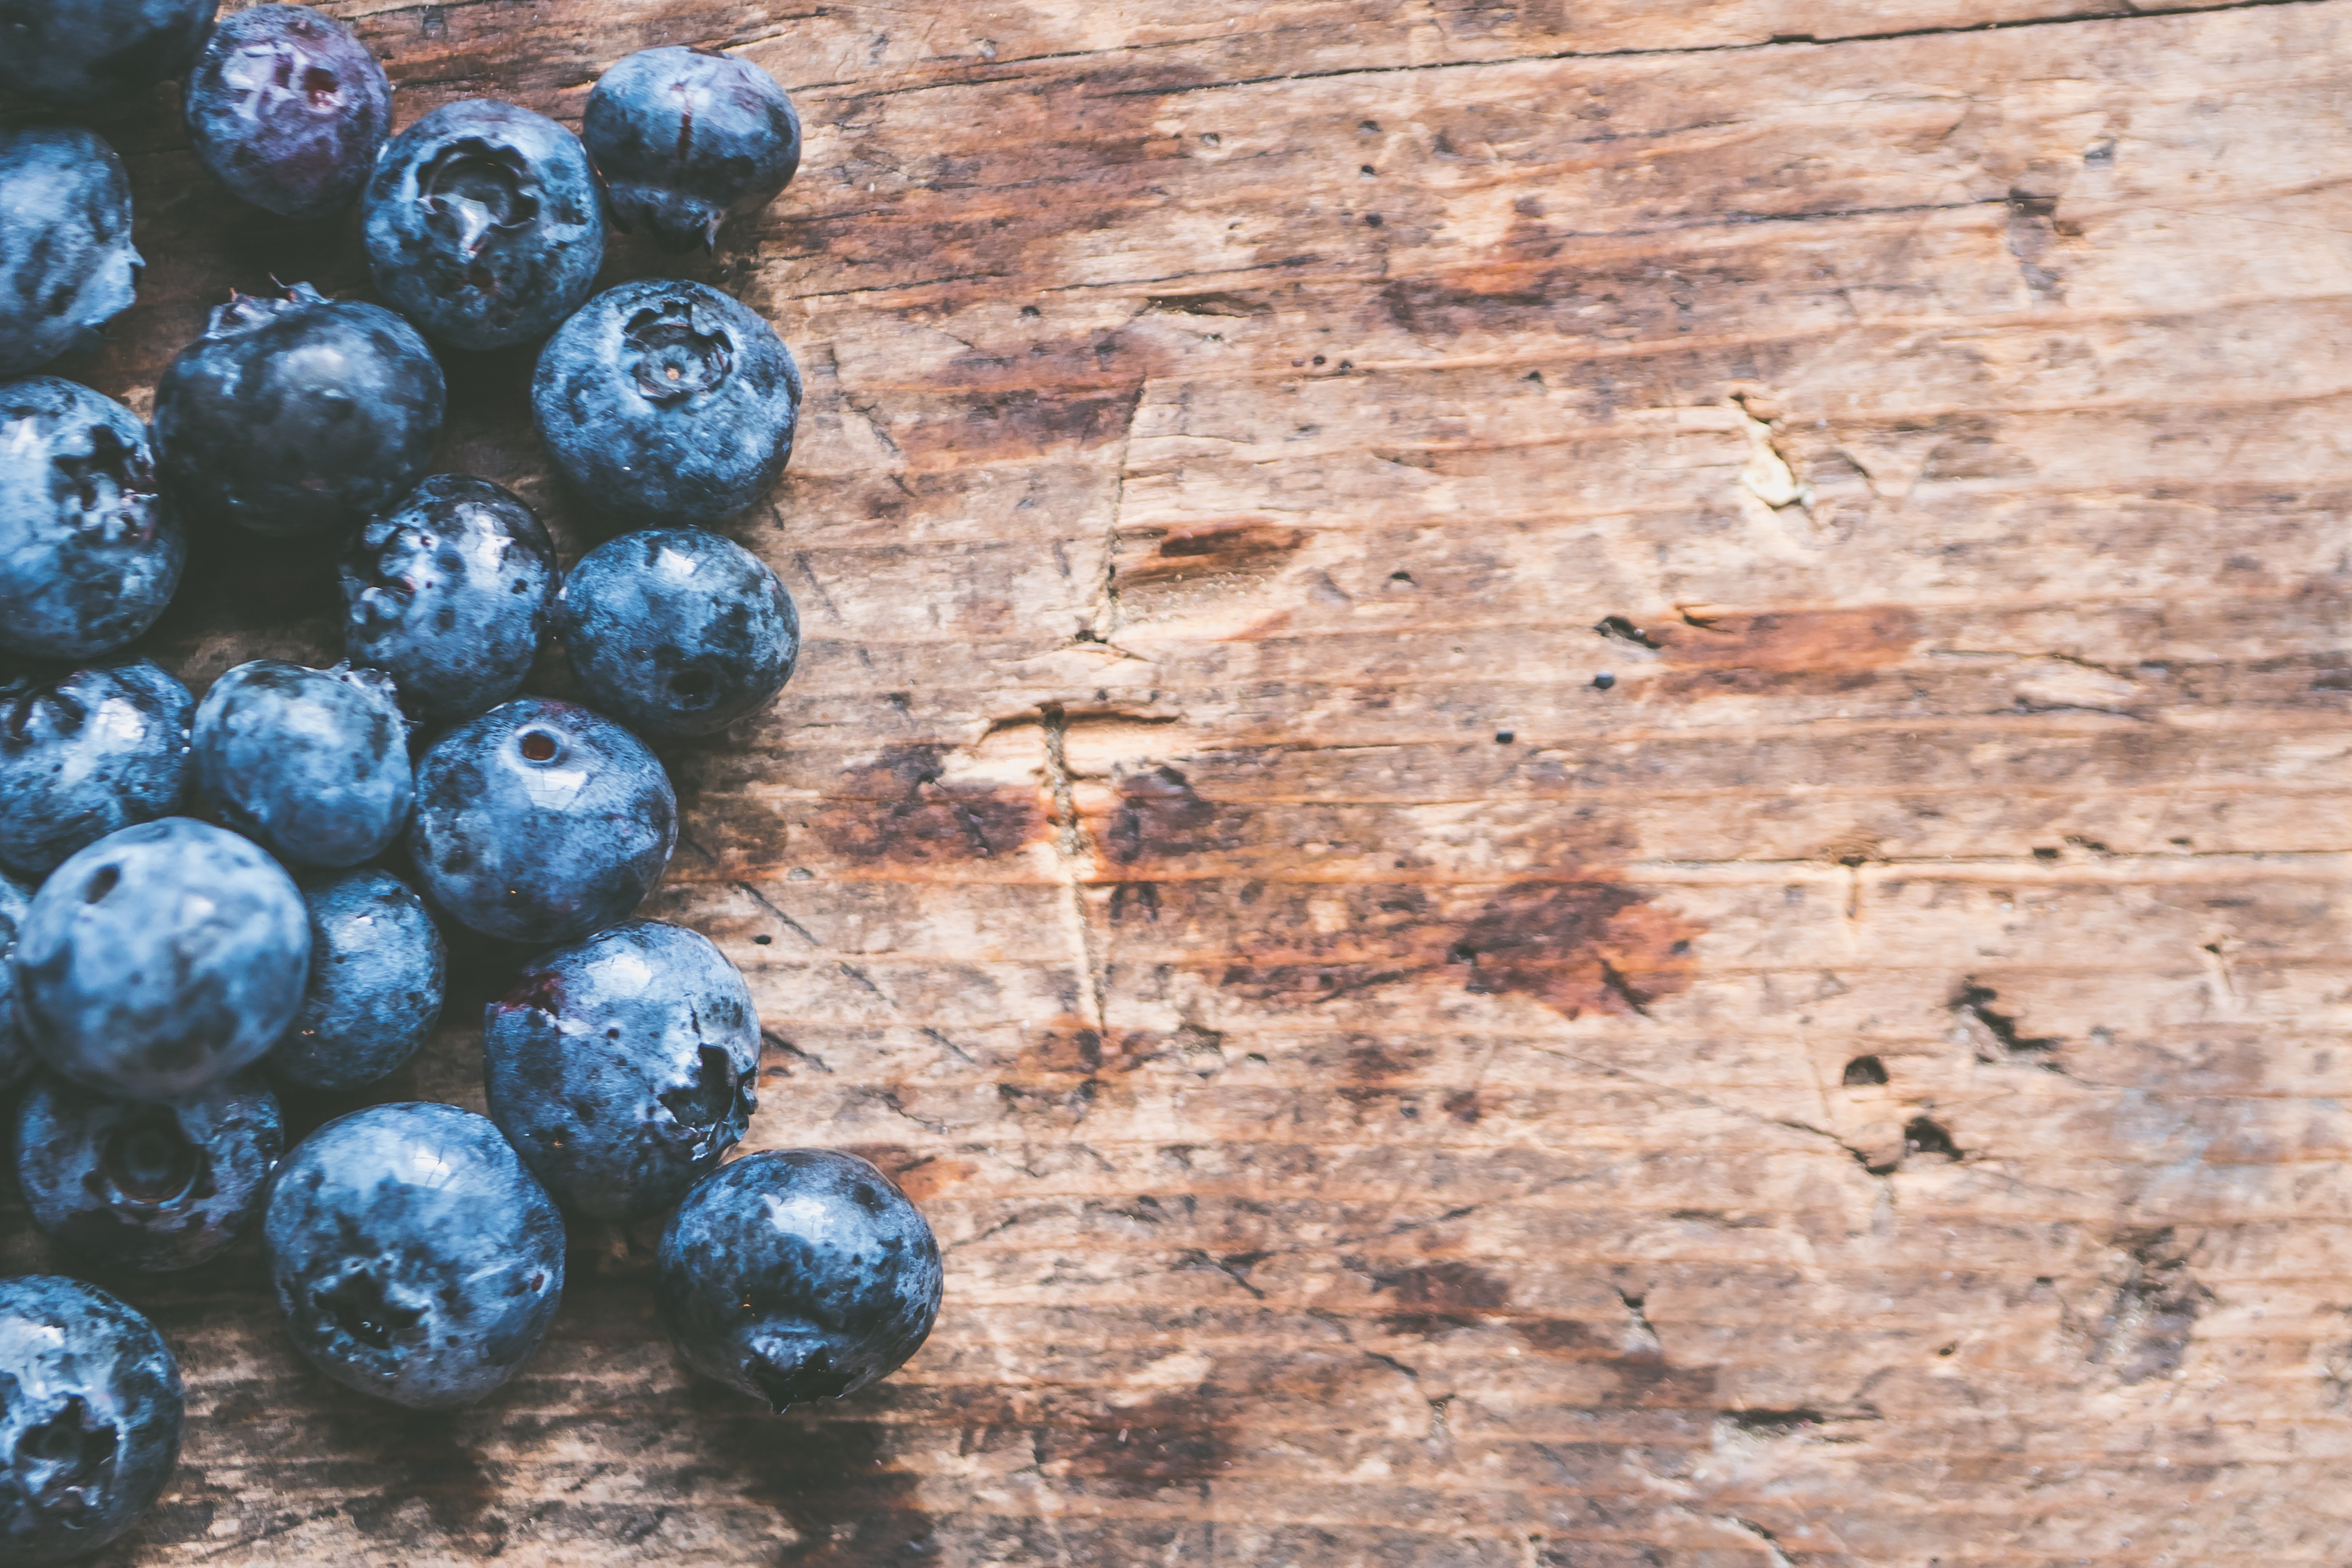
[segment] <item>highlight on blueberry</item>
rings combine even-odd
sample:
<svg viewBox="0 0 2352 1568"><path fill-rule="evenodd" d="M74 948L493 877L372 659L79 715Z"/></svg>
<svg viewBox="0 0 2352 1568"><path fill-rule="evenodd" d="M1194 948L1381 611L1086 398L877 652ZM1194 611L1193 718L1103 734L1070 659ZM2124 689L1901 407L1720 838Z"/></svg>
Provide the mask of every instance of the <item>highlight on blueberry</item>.
<svg viewBox="0 0 2352 1568"><path fill-rule="evenodd" d="M142 93L158 82L180 75L194 57L215 16L218 0L0 0L0 27L5 30L7 47L0 52L0 88L56 106L87 109Z"/></svg>
<svg viewBox="0 0 2352 1568"><path fill-rule="evenodd" d="M16 1004L16 982L11 961L19 929L29 909L33 889L0 873L0 1090L8 1089L29 1075L38 1063L26 1037Z"/></svg>
<svg viewBox="0 0 2352 1568"><path fill-rule="evenodd" d="M577 563L559 596L555 624L588 700L643 735L683 738L712 733L768 706L792 674L800 643L797 609L787 589L765 562L732 541L701 528L660 528L624 533L596 548Z"/></svg>
<svg viewBox="0 0 2352 1568"><path fill-rule="evenodd" d="M585 298L604 257L604 219L585 152L573 133L541 114L497 100L473 99L445 105L408 127L386 148L368 185L364 204L364 239L373 277L384 297L436 340L463 349L486 350L532 340L551 331Z"/></svg>
<svg viewBox="0 0 2352 1568"><path fill-rule="evenodd" d="M195 710L192 740L195 795L202 813L253 839L290 866L348 867L378 855L394 841L406 822L412 801L412 773L405 723L390 680L378 672L344 667L324 670L265 658L238 665L218 677Z"/></svg>
<svg viewBox="0 0 2352 1568"><path fill-rule="evenodd" d="M550 698L512 701L446 732L416 766L416 805L407 845L425 892L459 923L482 935L520 943L549 944L576 941L628 916L658 881L677 841L677 805L671 784L657 758L621 726L584 707Z"/></svg>
<svg viewBox="0 0 2352 1568"><path fill-rule="evenodd" d="M260 5L232 14L215 29L184 89L184 112L195 152L207 170L236 196L270 212L299 220L320 217L351 203L365 183L392 125L390 86L381 65L360 40L337 20L302 5Z"/></svg>
<svg viewBox="0 0 2352 1568"><path fill-rule="evenodd" d="M322 1373L346 1386L414 1409L443 1409L480 1399L510 1378L539 1346L556 1311L564 1278L564 1232L555 1207L488 1119L446 1104L404 1103L373 1106L331 1122L306 1139L282 1166L267 1202L262 1239L274 1291L295 1346Z"/></svg>
<svg viewBox="0 0 2352 1568"><path fill-rule="evenodd" d="M116 830L180 812L186 787L194 699L178 680L148 660L122 658L94 665L36 667L0 680L0 868L37 881L76 851Z"/></svg>
<svg viewBox="0 0 2352 1568"><path fill-rule="evenodd" d="M127 172L112 148L94 133L78 127L36 125L0 130L0 376L24 375L64 353L96 347L101 328L132 303L142 263L131 242L131 196ZM11 57L8 49L0 49L0 63Z"/></svg>
<svg viewBox="0 0 2352 1568"><path fill-rule="evenodd" d="M929 1225L887 1176L861 1157L832 1151L799 1149L755 1153L722 1166L694 1188L670 1220L660 1243L656 1300L679 1354L697 1370L782 1410L794 1404L847 1396L897 1369L920 1347L935 1320L942 1291L940 1252Z"/></svg>
<svg viewBox="0 0 2352 1568"><path fill-rule="evenodd" d="M310 928L299 892L286 873L257 847L231 832L188 818L174 817L123 829L77 852L42 883L19 929L11 962L20 1015L29 1041L47 1064L77 1083L126 1098L156 1101L192 1096L257 1060L280 1038L299 1007L308 970Z"/></svg>
<svg viewBox="0 0 2352 1568"><path fill-rule="evenodd" d="M227 1249L257 1212L285 1145L278 1101L257 1073L247 1071L168 1104L145 1103L102 1095L44 1074L26 1094L16 1117L16 1168L29 1211L43 1231L92 1263L142 1272L194 1267Z"/></svg>
<svg viewBox="0 0 2352 1568"><path fill-rule="evenodd" d="M541 436L560 470L586 499L635 527L718 523L757 502L782 472L788 459L802 397L802 379L791 354L768 323L739 301L698 283L656 279L624 284L591 299L551 339L540 354L531 386L534 415Z"/></svg>
<svg viewBox="0 0 2352 1568"><path fill-rule="evenodd" d="M184 1412L183 1386L174 1358L148 1319L107 1291L79 1280L26 1274L0 1281L0 1561L16 1568L46 1568L98 1552L127 1532L159 1495L177 1463Z"/></svg>
<svg viewBox="0 0 2352 1568"><path fill-rule="evenodd" d="M558 580L554 546L534 511L502 486L458 474L426 477L392 513L365 524L341 565L347 659L353 664L382 670L396 683L404 707L422 719L445 720L471 716L510 698L519 691L546 637Z"/></svg>
<svg viewBox="0 0 2352 1568"><path fill-rule="evenodd" d="M581 133L604 186L615 226L625 231L648 228L665 248L675 251L713 246L719 228L727 216L761 209L784 189L798 168L802 148L802 123L788 94L771 74L741 57L698 47L664 47L631 54L605 71L589 94Z"/></svg>
<svg viewBox="0 0 2352 1568"><path fill-rule="evenodd" d="M429 1035L446 998L446 946L421 897L400 879L382 871L363 868L311 874L299 882L309 913L312 941L309 979L299 1014L269 1056L270 1067L289 1080L323 1090L346 1091L380 1080L403 1066Z"/></svg>
<svg viewBox="0 0 2352 1568"><path fill-rule="evenodd" d="M273 536L320 535L354 528L404 496L423 475L441 430L446 396L442 370L421 338L399 316L372 304L327 298L308 284L296 284L278 299L239 296L213 312L207 332L175 356L156 387L153 423L164 478L175 500L195 513Z"/></svg>
<svg viewBox="0 0 2352 1568"><path fill-rule="evenodd" d="M510 991L486 1009L484 1055L489 1113L526 1163L562 1204L584 1214L625 1223L667 1211L742 1137L755 1105L761 1039L756 1011L742 976L714 945L695 931L638 919L527 964Z"/></svg>

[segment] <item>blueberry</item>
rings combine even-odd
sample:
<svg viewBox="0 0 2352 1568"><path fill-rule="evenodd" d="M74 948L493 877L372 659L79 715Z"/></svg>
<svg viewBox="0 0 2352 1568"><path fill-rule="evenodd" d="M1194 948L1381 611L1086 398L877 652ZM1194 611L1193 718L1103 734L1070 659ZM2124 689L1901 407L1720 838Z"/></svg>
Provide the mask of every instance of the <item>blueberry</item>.
<svg viewBox="0 0 2352 1568"><path fill-rule="evenodd" d="M0 377L22 376L62 354L97 346L102 327L131 304L143 262L131 243L131 190L124 166L110 146L86 129L35 125L0 131Z"/></svg>
<svg viewBox="0 0 2352 1568"><path fill-rule="evenodd" d="M923 1217L886 1176L861 1157L829 1151L801 1149L752 1154L721 1167L690 1192L668 1224L659 1248L656 1301L674 1342L688 1362L705 1375L768 1401L773 1408L853 1393L898 1368L919 1347L930 1331L940 1301L941 1273L937 1241Z"/></svg>
<svg viewBox="0 0 2352 1568"><path fill-rule="evenodd" d="M299 1014L270 1056L271 1066L289 1080L324 1090L343 1091L373 1082L399 1069L424 1041L439 1016L445 995L446 949L419 894L399 879L381 871L362 869L315 874L301 880L312 936L310 979Z"/></svg>
<svg viewBox="0 0 2352 1568"><path fill-rule="evenodd" d="M284 1032L299 1006L308 968L310 930L299 892L283 870L247 841L201 821L175 817L123 829L77 852L42 883L19 930L12 964L20 1016L31 1045L50 1067L89 1088L139 1100L163 1100L194 1094L260 1058Z"/></svg>
<svg viewBox="0 0 2352 1568"><path fill-rule="evenodd" d="M20 927L29 909L33 891L5 875L0 875L0 1091L9 1088L28 1075L38 1063L24 1033L16 1005L16 983L13 965L9 963Z"/></svg>
<svg viewBox="0 0 2352 1568"><path fill-rule="evenodd" d="M192 740L195 796L203 814L250 837L290 866L350 866L378 855L396 840L410 812L413 782L405 725L389 678L370 670L322 670L265 658L236 666L218 678L195 710Z"/></svg>
<svg viewBox="0 0 2352 1568"><path fill-rule="evenodd" d="M149 1271L185 1269L204 1262L227 1248L258 1211L272 1173L285 1147L278 1104L257 1073L247 1072L170 1104L151 1104L104 1096L45 1074L26 1095L16 1116L16 1171L32 1218L44 1231L92 1262L108 1267Z"/></svg>
<svg viewBox="0 0 2352 1568"><path fill-rule="evenodd" d="M0 648L45 659L84 659L113 652L145 632L163 611L179 581L187 551L183 528L160 495L146 425L125 407L86 387L52 377L33 377L0 385Z"/></svg>
<svg viewBox="0 0 2352 1568"><path fill-rule="evenodd" d="M198 159L233 194L267 210L296 220L320 217L351 203L365 183L391 126L390 85L371 52L341 23L304 5L264 5L234 13L215 30L184 89L185 116Z"/></svg>
<svg viewBox="0 0 2352 1568"><path fill-rule="evenodd" d="M365 525L341 566L348 660L391 674L406 708L422 717L443 720L471 716L509 698L519 690L544 640L558 580L553 544L533 510L505 488L479 478L445 474L425 479L394 513Z"/></svg>
<svg viewBox="0 0 2352 1568"><path fill-rule="evenodd" d="M676 841L675 794L659 761L637 739L614 722L575 704L523 697L469 721L446 734L418 764L410 852L425 892L460 923L479 934L516 942L551 944L577 941L627 916L657 883Z"/></svg>
<svg viewBox="0 0 2352 1568"><path fill-rule="evenodd" d="M298 284L279 300L240 296L213 312L207 334L178 353L156 386L153 419L164 476L175 499L193 511L271 535L318 535L354 528L411 490L426 467L446 412L446 390L441 369L415 330L389 310L362 302L326 299L308 284Z"/></svg>
<svg viewBox="0 0 2352 1568"><path fill-rule="evenodd" d="M364 204L364 239L373 277L383 296L436 339L463 349L486 350L533 340L551 331L586 298L604 256L604 220L587 156L573 133L541 114L496 100L473 99L445 105L408 127L386 149L368 186Z"/></svg>
<svg viewBox="0 0 2352 1568"><path fill-rule="evenodd" d="M529 1166L562 1204L588 1215L624 1222L646 1218L669 1209L744 1134L754 1106L761 1038L756 1012L743 977L712 943L691 930L652 921L631 921L527 966L508 995L487 1009L484 1047L489 1113Z"/></svg>
<svg viewBox="0 0 2352 1568"><path fill-rule="evenodd" d="M699 528L667 528L623 533L593 550L577 564L558 598L555 625L589 700L645 736L680 737L709 734L769 705L793 672L800 640L796 606L783 584L762 560L731 541Z"/></svg>
<svg viewBox="0 0 2352 1568"><path fill-rule="evenodd" d="M604 182L615 225L625 232L647 226L665 248L676 251L713 246L720 222L732 214L750 214L767 204L789 183L798 167L803 144L800 120L787 93L770 74L746 60L702 47L667 47L639 51L614 65L597 82L584 110L583 138Z"/></svg>
<svg viewBox="0 0 2352 1568"><path fill-rule="evenodd" d="M183 1386L174 1358L147 1319L106 1291L79 1281L27 1274L0 1281L0 1560L16 1568L45 1568L97 1552L126 1532L156 1499L177 1462L184 1416Z"/></svg>
<svg viewBox="0 0 2352 1568"><path fill-rule="evenodd" d="M7 48L0 53L0 88L58 106L87 107L134 95L184 70L202 45L218 0L0 0L0 34L7 37Z"/></svg>
<svg viewBox="0 0 2352 1568"><path fill-rule="evenodd" d="M700 284L658 279L625 283L593 298L568 321L540 353L532 385L533 412L541 438L562 474L591 501L635 526L716 523L759 500L786 465L802 397L802 381L792 355L765 321L735 299Z"/></svg>
<svg viewBox="0 0 2352 1568"><path fill-rule="evenodd" d="M268 1200L262 1236L275 1292L295 1345L320 1372L351 1388L415 1408L445 1408L481 1399L512 1376L541 1343L557 1307L564 1277L564 1234L556 1208L488 1119L444 1104L404 1103L373 1106L331 1121L302 1143L282 1166Z"/></svg>
<svg viewBox="0 0 2352 1568"><path fill-rule="evenodd" d="M148 660L126 659L91 666L24 673L0 682L0 867L38 880L70 853L121 828L179 812L188 779L193 698L178 680Z"/></svg>

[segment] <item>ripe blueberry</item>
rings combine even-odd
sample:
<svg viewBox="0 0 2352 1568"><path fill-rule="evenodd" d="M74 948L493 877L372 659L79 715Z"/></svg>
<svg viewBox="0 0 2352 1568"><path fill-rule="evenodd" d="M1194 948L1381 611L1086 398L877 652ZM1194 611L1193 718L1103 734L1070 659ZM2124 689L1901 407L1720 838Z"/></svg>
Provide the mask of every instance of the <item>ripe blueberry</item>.
<svg viewBox="0 0 2352 1568"><path fill-rule="evenodd" d="M668 1224L660 1244L656 1298L677 1348L698 1371L784 1409L793 1404L848 1395L897 1369L922 1344L936 1317L941 1289L940 1256L929 1226L899 1189L872 1164L848 1154L803 1149L752 1154L719 1168L690 1192Z"/></svg>
<svg viewBox="0 0 2352 1568"><path fill-rule="evenodd" d="M27 672L0 682L0 867L37 881L72 852L112 831L180 811L188 776L193 698L178 680L148 660L124 659L91 666Z"/></svg>
<svg viewBox="0 0 2352 1568"><path fill-rule="evenodd" d="M124 167L113 150L95 134L76 127L32 126L0 131L0 376L20 376L68 351L95 347L100 328L131 304L142 263L131 242L131 189Z"/></svg>
<svg viewBox="0 0 2352 1568"><path fill-rule="evenodd" d="M182 1381L173 1355L146 1317L96 1286L56 1276L26 1275L0 1281L0 1560L16 1568L45 1568L98 1552L127 1531L155 1500L177 1462L184 1415Z"/></svg>
<svg viewBox="0 0 2352 1568"><path fill-rule="evenodd" d="M79 850L54 871L30 903L12 957L19 1015L33 1048L51 1068L89 1088L142 1101L191 1096L261 1057L281 1036L299 1009L308 968L310 930L299 890L274 861L235 833L176 816L124 829Z"/></svg>
<svg viewBox="0 0 2352 1568"><path fill-rule="evenodd" d="M289 865L337 867L356 864L389 848L405 824L413 795L406 727L389 680L378 672L339 667L331 672L267 658L236 666L217 679L195 710L192 738L194 786L200 813L248 836Z"/></svg>
<svg viewBox="0 0 2352 1568"><path fill-rule="evenodd" d="M509 699L519 690L543 642L558 580L553 545L533 510L496 483L463 476L441 475L426 478L394 513L366 524L341 565L347 660L392 675L405 708L423 718L444 720L470 716Z"/></svg>
<svg viewBox="0 0 2352 1568"><path fill-rule="evenodd" d="M793 672L800 639L796 608L786 588L764 561L725 538L698 528L662 528L623 533L593 550L577 564L559 596L555 623L588 700L644 735L678 738L711 733L769 705Z"/></svg>
<svg viewBox="0 0 2352 1568"><path fill-rule="evenodd" d="M184 89L185 114L195 152L207 170L235 194L268 211L296 219L317 218L348 204L363 186L391 125L390 87L382 68L363 44L339 22L304 5L262 5L235 13L215 30Z"/></svg>
<svg viewBox="0 0 2352 1568"><path fill-rule="evenodd" d="M404 1103L373 1106L331 1122L303 1142L285 1162L268 1197L262 1236L274 1291L294 1343L320 1372L349 1387L416 1409L444 1408L478 1400L513 1375L539 1345L556 1311L564 1277L564 1234L556 1208L489 1120L446 1104Z"/></svg>
<svg viewBox="0 0 2352 1568"><path fill-rule="evenodd" d="M515 942L546 944L577 941L627 916L658 881L676 841L677 816L673 789L658 759L622 727L582 706L551 699L523 697L451 729L416 767L416 811L407 842L425 891L457 920L478 933Z"/></svg>
<svg viewBox="0 0 2352 1568"><path fill-rule="evenodd" d="M592 502L635 526L716 523L756 502L783 469L790 451L803 390L793 358L766 321L736 300L698 283L655 279L624 284L593 298L565 323L540 353L532 385L533 409L541 436L562 473Z"/></svg>
<svg viewBox="0 0 2352 1568"><path fill-rule="evenodd" d="M213 312L207 333L175 357L156 387L153 420L163 472L175 499L191 510L270 535L318 535L352 528L394 503L422 477L441 428L446 396L441 369L424 342L402 319L375 305L327 298L300 283L278 300L240 296Z"/></svg>
<svg viewBox="0 0 2352 1568"><path fill-rule="evenodd" d="M446 948L419 894L395 877L376 869L313 873L300 881L312 934L310 977L300 1012L269 1057L273 1069L290 1081L339 1092L375 1082L400 1068L425 1040L439 1015L445 994Z"/></svg>
<svg viewBox="0 0 2352 1568"><path fill-rule="evenodd" d="M647 227L665 248L675 251L713 246L720 224L729 214L756 212L781 193L795 173L803 149L801 121L788 95L771 75L745 59L701 47L667 47L631 54L604 73L588 99L582 136L604 185L614 224L625 232Z"/></svg>
<svg viewBox="0 0 2352 1568"><path fill-rule="evenodd" d="M141 93L159 81L179 75L196 54L216 9L217 0L0 0L0 27L7 37L7 48L0 53L0 87L54 105L84 108Z"/></svg>
<svg viewBox="0 0 2352 1568"><path fill-rule="evenodd" d="M756 1012L742 976L709 939L680 926L642 920L629 922L528 965L508 995L487 1009L484 1048L489 1113L526 1163L562 1204L585 1214L622 1221L643 1219L667 1210L742 1137L754 1106L761 1038Z"/></svg>
<svg viewBox="0 0 2352 1568"><path fill-rule="evenodd" d="M486 350L532 340L551 331L585 298L604 256L604 221L586 155L573 133L541 115L502 102L477 99L445 105L408 127L386 149L368 185L364 204L364 238L373 277L385 298L437 340L463 349Z"/></svg>
<svg viewBox="0 0 2352 1568"><path fill-rule="evenodd" d="M270 1176L285 1148L278 1103L258 1074L249 1071L165 1105L110 1098L44 1074L26 1094L16 1115L16 1170L31 1217L43 1230L94 1264L144 1272L185 1269L205 1261L228 1247L259 1210Z"/></svg>

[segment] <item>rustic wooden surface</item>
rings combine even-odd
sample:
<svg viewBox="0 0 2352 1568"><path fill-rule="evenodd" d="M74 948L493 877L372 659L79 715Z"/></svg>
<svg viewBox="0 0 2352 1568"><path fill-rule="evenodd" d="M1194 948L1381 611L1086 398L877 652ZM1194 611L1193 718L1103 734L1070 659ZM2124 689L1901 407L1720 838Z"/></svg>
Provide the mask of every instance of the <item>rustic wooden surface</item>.
<svg viewBox="0 0 2352 1568"><path fill-rule="evenodd" d="M673 756L687 832L655 912L709 932L751 975L771 1044L754 1144L853 1146L898 1172L947 1249L947 1304L928 1348L883 1388L782 1420L685 1376L650 1321L646 1232L576 1231L563 1313L525 1376L455 1418L408 1417L323 1385L281 1340L249 1249L182 1280L118 1281L182 1354L193 1417L180 1479L116 1563L1296 1564L1316 1568L1803 1568L2352 1563L2352 988L2347 988L2352 480L2352 3L2150 7L2105 0L1305 0L819 5L474 3L337 6L388 62L403 122L455 96L503 96L572 121L605 64L657 42L733 47L793 89L810 131L803 174L772 212L687 267L767 312L802 358L812 394L788 483L733 532L784 573L811 634L801 673L768 717ZM275 277L365 293L351 223L310 233L243 212L205 183L163 95L102 124L133 169L149 276L110 349L70 371L136 405L212 302ZM324 558L210 538L155 648L196 685L256 653L333 656ZM515 485L577 550L593 538L534 448L520 353L456 363L445 465ZM388 1093L478 1103L476 972L436 1044ZM10 1207L0 1264L57 1266ZM611 280L666 265L623 243Z"/></svg>

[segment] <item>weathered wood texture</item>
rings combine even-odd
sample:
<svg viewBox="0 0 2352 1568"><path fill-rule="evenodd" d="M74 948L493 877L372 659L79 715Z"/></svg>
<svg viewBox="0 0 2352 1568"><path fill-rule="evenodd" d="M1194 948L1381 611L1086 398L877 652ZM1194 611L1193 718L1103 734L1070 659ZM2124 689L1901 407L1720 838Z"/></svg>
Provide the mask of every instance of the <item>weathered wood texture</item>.
<svg viewBox="0 0 2352 1568"><path fill-rule="evenodd" d="M580 1233L557 1333L516 1385L455 1419L404 1418L321 1385L282 1343L247 1252L178 1282L126 1281L184 1356L194 1418L181 1480L119 1563L1218 1563L1393 1568L2344 1563L2352 1551L2352 992L2349 988L2352 354L2352 5L2338 0L2087 16L2067 0L1311 1L813 6L546 4L339 6L388 60L405 120L457 95L501 95L574 121L598 69L658 41L733 46L793 87L811 131L804 173L781 204L689 268L768 312L803 358L812 398L789 482L735 533L786 575L812 635L801 674L765 720L675 755L686 840L655 912L710 932L751 975L772 1041L754 1143L855 1146L898 1172L948 1249L948 1304L928 1349L883 1389L781 1420L683 1376L649 1319L646 1233ZM113 347L78 372L137 406L212 301L277 277L365 290L350 225L312 235L255 218L208 188L163 102L109 123L137 176L148 283ZM323 559L213 539L157 647L198 684L255 652L332 656ZM530 437L521 354L459 363L445 464L515 484L579 549L591 538ZM477 1030L462 1015L393 1092L478 1103ZM4 1261L50 1265L11 1213ZM614 279L663 265L623 244Z"/></svg>

